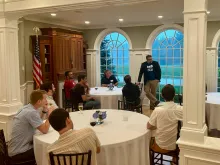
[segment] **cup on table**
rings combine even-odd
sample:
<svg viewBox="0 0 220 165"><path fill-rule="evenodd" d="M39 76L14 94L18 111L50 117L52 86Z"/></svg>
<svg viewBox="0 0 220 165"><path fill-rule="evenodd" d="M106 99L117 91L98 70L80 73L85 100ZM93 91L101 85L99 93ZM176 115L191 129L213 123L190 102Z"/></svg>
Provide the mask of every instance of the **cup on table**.
<svg viewBox="0 0 220 165"><path fill-rule="evenodd" d="M99 89L97 88L99 87L95 87L95 90Z"/></svg>
<svg viewBox="0 0 220 165"><path fill-rule="evenodd" d="M79 103L78 106L78 108L80 112L80 114L82 114L83 108L83 103Z"/></svg>
<svg viewBox="0 0 220 165"><path fill-rule="evenodd" d="M123 121L128 121L128 114L124 113L122 115L123 119L122 117Z"/></svg>

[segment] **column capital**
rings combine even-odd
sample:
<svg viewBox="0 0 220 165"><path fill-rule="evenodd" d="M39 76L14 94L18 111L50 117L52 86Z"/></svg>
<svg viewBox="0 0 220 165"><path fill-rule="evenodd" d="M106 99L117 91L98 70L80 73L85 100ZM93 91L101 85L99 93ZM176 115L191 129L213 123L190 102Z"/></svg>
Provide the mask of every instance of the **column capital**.
<svg viewBox="0 0 220 165"><path fill-rule="evenodd" d="M205 13L207 12L208 0L192 0L194 1L190 0L184 0L184 14L189 13L198 13L205 12Z"/></svg>

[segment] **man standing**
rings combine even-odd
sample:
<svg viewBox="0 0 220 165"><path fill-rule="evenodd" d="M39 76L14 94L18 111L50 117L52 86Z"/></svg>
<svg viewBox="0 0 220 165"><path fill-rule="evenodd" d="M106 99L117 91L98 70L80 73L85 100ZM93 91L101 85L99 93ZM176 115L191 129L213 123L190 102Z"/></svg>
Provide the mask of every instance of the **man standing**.
<svg viewBox="0 0 220 165"><path fill-rule="evenodd" d="M147 55L146 58L147 61L143 63L142 63L139 74L138 81L139 82L141 82L142 76L144 73L144 82L146 95L150 101L150 109L152 110L161 102L156 99L156 92L159 81L160 83L161 75L161 71L160 66L158 62L152 60L152 56L151 55Z"/></svg>
<svg viewBox="0 0 220 165"><path fill-rule="evenodd" d="M73 72L69 71L65 72L65 75L66 79L64 83L64 87L65 93L67 99L70 100L70 93L71 89L75 87L76 84L73 78L75 78L73 76Z"/></svg>
<svg viewBox="0 0 220 165"><path fill-rule="evenodd" d="M52 112L54 108L52 106L48 111L47 106L47 102L46 98L47 96L45 91L38 90L32 92L30 98L30 104L27 105L22 108L15 116L13 120L11 138L9 142L8 149L10 160L10 164L18 164L24 162L34 162L35 160L33 146L33 136L35 133L36 129L45 134L48 132L50 125L49 121L47 119L44 123L42 119L41 119L38 109L43 107L42 116L41 114L42 118L45 115L49 116L51 112ZM29 163L29 165L32 165L32 163Z"/></svg>

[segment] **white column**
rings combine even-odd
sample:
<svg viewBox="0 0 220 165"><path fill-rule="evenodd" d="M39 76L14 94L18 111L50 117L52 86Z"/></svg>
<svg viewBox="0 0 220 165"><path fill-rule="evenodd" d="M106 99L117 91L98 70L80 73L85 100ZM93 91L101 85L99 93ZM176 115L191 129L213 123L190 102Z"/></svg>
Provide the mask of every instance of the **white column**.
<svg viewBox="0 0 220 165"><path fill-rule="evenodd" d="M10 132L10 130L11 120L13 116L19 109L22 105L21 101L20 100L20 91L19 68L18 45L18 28L17 19L11 19L4 17L0 17L0 67L1 65L0 73L1 77L0 86L0 129L4 129L7 138Z"/></svg>
<svg viewBox="0 0 220 165"><path fill-rule="evenodd" d="M217 85L218 71L217 73L218 69L218 55L217 48L214 48L210 47L206 49L206 80L208 91L209 92L217 92L217 87L218 83Z"/></svg>
<svg viewBox="0 0 220 165"><path fill-rule="evenodd" d="M206 60L205 56L206 50L206 44L207 22L207 15L206 11L207 7L207 0L184 0L184 75L183 97L184 111L183 126L181 132L181 140L188 141L196 143L204 143L204 137L207 133L207 127L205 124L205 68L205 64Z"/></svg>

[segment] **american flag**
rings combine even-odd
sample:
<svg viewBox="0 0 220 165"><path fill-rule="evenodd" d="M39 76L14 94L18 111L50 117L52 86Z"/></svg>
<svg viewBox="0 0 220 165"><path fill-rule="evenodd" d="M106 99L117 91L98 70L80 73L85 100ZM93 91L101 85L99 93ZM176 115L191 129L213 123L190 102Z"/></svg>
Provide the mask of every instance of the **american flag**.
<svg viewBox="0 0 220 165"><path fill-rule="evenodd" d="M33 77L37 85L37 87L41 87L40 86L42 83L42 74L41 67L40 56L40 52L38 38L36 35L36 42L34 54L33 65Z"/></svg>

